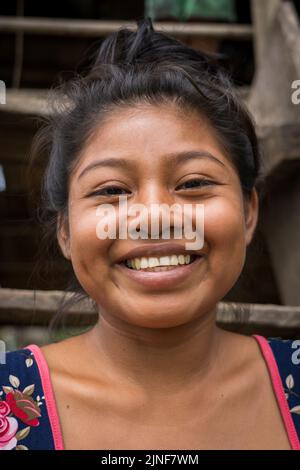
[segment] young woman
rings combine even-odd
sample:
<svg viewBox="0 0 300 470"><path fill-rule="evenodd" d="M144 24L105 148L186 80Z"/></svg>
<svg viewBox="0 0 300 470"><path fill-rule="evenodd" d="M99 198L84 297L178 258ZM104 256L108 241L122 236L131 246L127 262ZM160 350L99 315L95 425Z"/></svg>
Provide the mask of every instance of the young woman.
<svg viewBox="0 0 300 470"><path fill-rule="evenodd" d="M0 449L299 449L300 417L300 345L295 341L242 335L223 330L216 325L216 307L240 276L257 222L259 203L257 189L260 173L256 135L250 117L234 92L230 81L215 59L154 30L149 19L144 19L135 33L124 29L108 37L102 44L93 67L86 76L77 77L60 90L66 102L39 135L35 151L48 147L49 159L43 186L43 201L62 252L72 265L80 291L93 300L99 311L99 320L88 332L39 348L36 344L8 353L6 364L0 368L2 391L0 406ZM98 207L106 203L118 213L120 196L126 197L128 207L138 203L149 209L153 204L202 205L204 209L204 237L202 247L188 252L185 237L164 239L160 231L159 238L97 237ZM161 221L163 215L159 212L156 221ZM175 230L174 217L169 224ZM192 222L197 223L193 211Z"/></svg>

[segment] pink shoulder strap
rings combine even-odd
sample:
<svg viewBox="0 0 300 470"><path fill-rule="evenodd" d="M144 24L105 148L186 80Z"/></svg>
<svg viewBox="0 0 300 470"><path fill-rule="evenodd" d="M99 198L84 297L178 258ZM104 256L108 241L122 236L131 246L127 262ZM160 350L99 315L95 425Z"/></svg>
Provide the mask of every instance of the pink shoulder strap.
<svg viewBox="0 0 300 470"><path fill-rule="evenodd" d="M38 368L44 393L47 410L51 427L54 442L55 450L64 450L62 435L59 418L57 410L55 398L51 381L48 365L44 356L41 349L36 344L32 344L25 347L31 350L34 355Z"/></svg>
<svg viewBox="0 0 300 470"><path fill-rule="evenodd" d="M274 390L287 433L292 450L300 450L300 444L293 420L290 413L288 404L287 400L285 396L284 390L279 371L272 349L269 344L267 339L260 335L252 335L257 341L259 345L268 368Z"/></svg>

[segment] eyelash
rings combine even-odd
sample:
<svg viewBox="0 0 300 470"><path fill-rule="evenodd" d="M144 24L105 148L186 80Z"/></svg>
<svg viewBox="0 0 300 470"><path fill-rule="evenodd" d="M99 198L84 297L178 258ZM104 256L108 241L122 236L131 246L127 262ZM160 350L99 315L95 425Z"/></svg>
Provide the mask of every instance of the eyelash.
<svg viewBox="0 0 300 470"><path fill-rule="evenodd" d="M91 196L102 196L107 197L112 196L116 196L116 194L104 194L104 192L113 189L121 190L126 192L127 191L123 188L116 186L110 186L103 188L96 191L88 195ZM195 178L190 180L189 180L179 186L179 188L187 184L197 182L200 184L197 187L214 185L215 183L211 181L204 178ZM188 189L192 189L196 187L194 186L191 188L186 188Z"/></svg>
<svg viewBox="0 0 300 470"><path fill-rule="evenodd" d="M195 188L197 188L201 187L206 186L214 185L217 184L212 181L205 178L194 178L185 182L180 185L179 184L179 188L187 184L195 182L201 183ZM194 186L191 188L186 188L188 189L192 189L196 187Z"/></svg>
<svg viewBox="0 0 300 470"><path fill-rule="evenodd" d="M89 196L103 196L107 197L112 196L116 196L116 194L103 194L104 192L105 191L113 189L117 189L122 191L126 191L126 190L117 186L107 186L107 187L100 189L90 194Z"/></svg>

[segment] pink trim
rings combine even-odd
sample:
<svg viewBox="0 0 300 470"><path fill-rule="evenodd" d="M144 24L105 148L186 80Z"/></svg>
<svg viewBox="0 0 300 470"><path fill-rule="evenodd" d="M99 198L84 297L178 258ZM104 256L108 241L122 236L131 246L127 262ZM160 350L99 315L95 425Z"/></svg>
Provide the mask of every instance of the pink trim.
<svg viewBox="0 0 300 470"><path fill-rule="evenodd" d="M293 450L300 450L300 444L293 420L290 412L288 403L285 394L282 382L275 357L274 356L272 349L267 339L263 336L254 334L253 336L257 341L260 347L267 365L271 377L274 390L280 410L285 426L290 443Z"/></svg>
<svg viewBox="0 0 300 470"><path fill-rule="evenodd" d="M49 417L55 448L55 450L64 450L64 448L60 424L59 418L57 410L55 398L51 381L48 365L44 356L41 349L36 344L32 344L25 347L27 349L31 350L36 360L38 367L40 375L45 398L45 401Z"/></svg>

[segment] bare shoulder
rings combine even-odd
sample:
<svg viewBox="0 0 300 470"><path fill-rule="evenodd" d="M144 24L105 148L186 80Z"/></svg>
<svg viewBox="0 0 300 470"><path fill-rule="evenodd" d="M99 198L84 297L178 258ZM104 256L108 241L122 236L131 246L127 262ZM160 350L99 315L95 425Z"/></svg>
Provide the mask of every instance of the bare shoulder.
<svg viewBox="0 0 300 470"><path fill-rule="evenodd" d="M71 371L73 367L79 360L82 355L82 349L83 337L85 333L70 337L63 340L45 345L40 347L41 350L46 360L51 371Z"/></svg>
<svg viewBox="0 0 300 470"><path fill-rule="evenodd" d="M253 373L254 369L257 373L257 368L265 369L265 364L261 352L260 347L256 339L252 336L224 330L222 330L221 337L223 355L223 358L230 362L231 365L235 365L234 369L231 367L227 370L232 374L235 372Z"/></svg>

